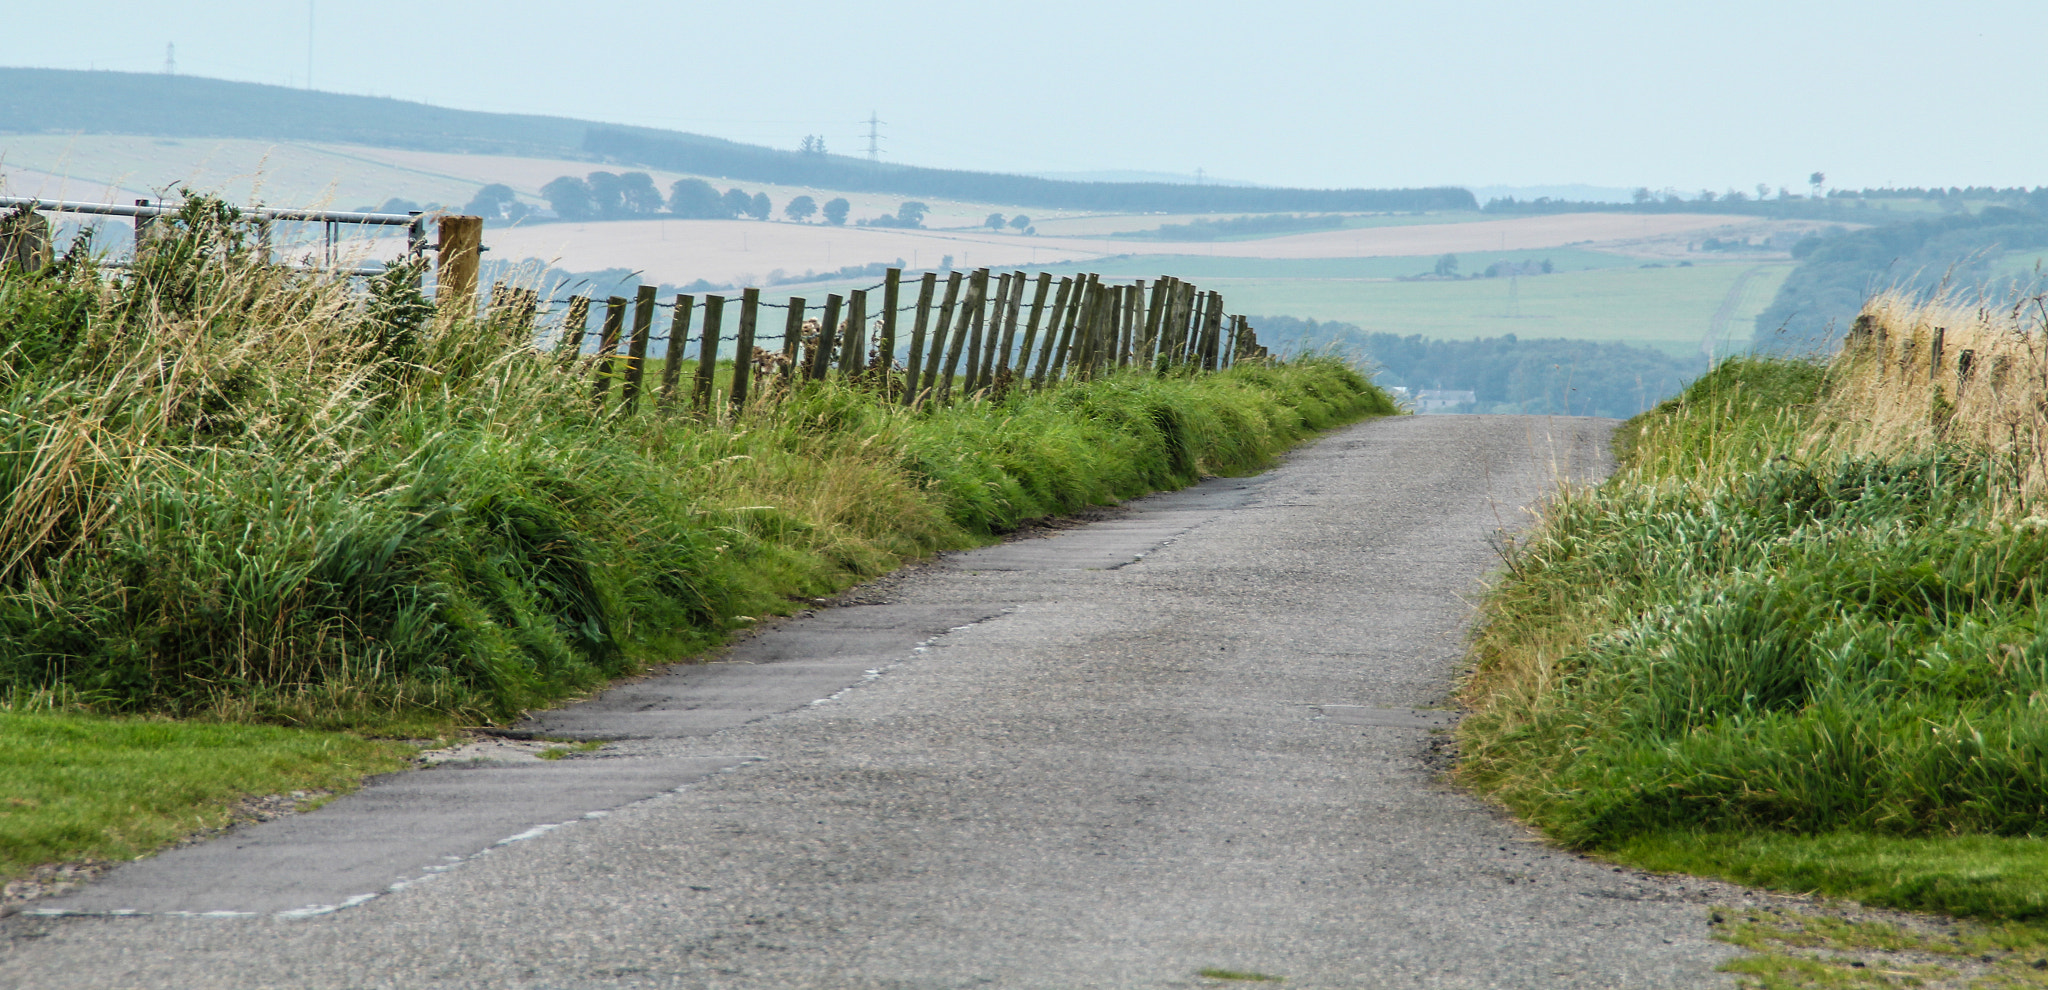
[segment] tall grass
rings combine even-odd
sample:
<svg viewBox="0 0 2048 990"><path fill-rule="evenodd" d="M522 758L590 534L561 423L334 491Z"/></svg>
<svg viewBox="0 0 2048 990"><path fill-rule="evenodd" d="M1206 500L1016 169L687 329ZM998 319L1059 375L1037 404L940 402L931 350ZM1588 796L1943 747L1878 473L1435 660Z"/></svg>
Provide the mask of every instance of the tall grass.
<svg viewBox="0 0 2048 990"><path fill-rule="evenodd" d="M1734 848L1756 850L1742 875L1751 879L1827 876L1842 890L1913 906L2007 914L2048 912L2048 898L1971 892L1969 877L1930 882L1928 872L1875 856L1831 872L1772 865L1805 853L1748 836L1830 837L1831 848L1880 848L1872 842L1970 835L2028 843L2048 834L2048 522L2030 512L2042 481L2038 417L2044 397L2040 327L1881 298L1870 305L1844 352L1827 364L1742 360L1725 363L1672 402L1630 424L1624 466L1603 486L1564 493L1509 555L1510 573L1491 594L1466 689L1462 776L1570 845L1599 851L1656 850L1655 862L1720 870ZM1926 361L1931 326L1946 326L1947 357L1931 376ZM1975 375L1955 375L1958 350L1974 350Z"/></svg>
<svg viewBox="0 0 2048 990"><path fill-rule="evenodd" d="M499 721L658 660L677 659L764 615L938 549L968 545L1031 518L1255 468L1312 430L1393 407L1355 371L1330 360L1307 360L1190 378L1126 375L918 413L834 383L803 387L720 423L668 409L593 407L588 379L503 326L436 316L402 269L369 287L258 263L231 211L201 199L161 229L142 268L110 280L83 251L36 275L0 272L0 684L21 703L341 727L425 713L458 720Z"/></svg>

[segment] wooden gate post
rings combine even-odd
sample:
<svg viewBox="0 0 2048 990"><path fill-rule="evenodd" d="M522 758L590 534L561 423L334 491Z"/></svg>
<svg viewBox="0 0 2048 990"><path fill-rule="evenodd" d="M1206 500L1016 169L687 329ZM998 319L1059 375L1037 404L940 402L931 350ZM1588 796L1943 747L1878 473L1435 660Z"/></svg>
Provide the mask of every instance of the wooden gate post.
<svg viewBox="0 0 2048 990"><path fill-rule="evenodd" d="M482 218L474 216L443 216L438 223L436 305L446 317L460 316L471 319L475 317L481 253Z"/></svg>
<svg viewBox="0 0 2048 990"><path fill-rule="evenodd" d="M51 231L49 221L39 213L26 211L18 215L7 218L4 227L0 227L0 266L12 266L25 273L32 273L49 264L52 260Z"/></svg>
<svg viewBox="0 0 2048 990"><path fill-rule="evenodd" d="M828 294L819 331L811 346L811 353L807 355L806 368L806 379L819 380L824 378L829 370L843 301L842 297L836 294Z"/></svg>

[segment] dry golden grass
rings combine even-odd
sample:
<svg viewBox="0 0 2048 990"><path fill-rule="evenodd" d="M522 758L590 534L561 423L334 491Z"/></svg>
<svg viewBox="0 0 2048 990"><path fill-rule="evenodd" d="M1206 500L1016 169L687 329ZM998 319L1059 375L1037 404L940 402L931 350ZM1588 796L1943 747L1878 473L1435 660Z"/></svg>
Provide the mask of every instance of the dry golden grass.
<svg viewBox="0 0 2048 990"><path fill-rule="evenodd" d="M1947 298L1921 303L1895 293L1872 298L1854 323L1830 369L1832 389L1805 446L1841 444L1856 452L1892 452L1930 444L1957 444L1976 448L1993 455L2017 485L2014 509L2026 508L2048 491L2048 312L2041 297L2026 297L2000 309L1966 305Z"/></svg>

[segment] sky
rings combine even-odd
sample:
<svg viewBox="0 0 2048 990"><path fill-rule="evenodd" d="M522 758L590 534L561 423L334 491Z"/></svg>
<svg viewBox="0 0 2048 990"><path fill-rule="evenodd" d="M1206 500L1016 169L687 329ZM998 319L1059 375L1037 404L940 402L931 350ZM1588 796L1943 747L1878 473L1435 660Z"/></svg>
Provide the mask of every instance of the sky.
<svg viewBox="0 0 2048 990"><path fill-rule="evenodd" d="M303 87L410 99L461 109L548 114L683 130L790 149L817 133L833 152L866 154L867 118L878 115L882 159L906 164L1016 172L1156 171L1308 187L1583 184L1683 191L1801 187L1819 170L1833 187L1904 185L2048 186L2048 105L2038 46L2048 34L2048 2L1834 2L1596 3L1466 0L1460 4L1178 0L895 3L492 0L67 0L63 4L9 0L0 65L160 72L172 44L178 73Z"/></svg>

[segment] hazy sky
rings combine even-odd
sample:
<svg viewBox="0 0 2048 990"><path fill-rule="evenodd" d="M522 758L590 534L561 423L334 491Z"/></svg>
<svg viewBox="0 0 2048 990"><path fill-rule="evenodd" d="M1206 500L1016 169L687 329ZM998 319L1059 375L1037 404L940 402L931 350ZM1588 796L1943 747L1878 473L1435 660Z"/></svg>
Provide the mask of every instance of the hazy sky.
<svg viewBox="0 0 2048 990"><path fill-rule="evenodd" d="M1005 171L1159 170L1310 187L1584 183L1683 189L1800 185L1817 169L1834 185L2048 185L2048 74L2040 65L2048 3L2032 2L1478 2L1401 4L1126 0L851 4L776 0L715 4L590 0L315 0L311 74L316 88L420 100L450 107L556 114L693 131L788 148L818 132L835 152L865 153L865 117L879 113L885 161ZM0 64L158 72L173 42L180 73L299 86L307 82L309 5L301 0L66 0L61 4L7 0Z"/></svg>

